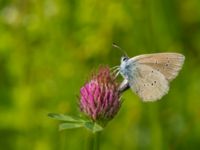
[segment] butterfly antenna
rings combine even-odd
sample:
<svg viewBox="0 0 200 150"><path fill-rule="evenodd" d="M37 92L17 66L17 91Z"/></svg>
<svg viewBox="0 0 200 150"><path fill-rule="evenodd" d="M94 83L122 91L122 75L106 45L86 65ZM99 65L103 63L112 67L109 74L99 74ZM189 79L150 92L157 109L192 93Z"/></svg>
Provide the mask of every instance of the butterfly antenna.
<svg viewBox="0 0 200 150"><path fill-rule="evenodd" d="M124 56L125 55L127 58L128 56L125 50L124 50L114 43L111 45L115 48L116 48L122 52Z"/></svg>

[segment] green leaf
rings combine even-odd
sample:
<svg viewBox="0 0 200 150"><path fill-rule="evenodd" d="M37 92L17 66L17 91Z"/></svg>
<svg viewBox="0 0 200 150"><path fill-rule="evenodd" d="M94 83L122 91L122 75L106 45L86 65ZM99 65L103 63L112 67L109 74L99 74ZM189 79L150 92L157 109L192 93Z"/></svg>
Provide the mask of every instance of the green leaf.
<svg viewBox="0 0 200 150"><path fill-rule="evenodd" d="M59 130L62 131L60 130L70 129L83 127L83 124L81 123L63 123L59 125Z"/></svg>
<svg viewBox="0 0 200 150"><path fill-rule="evenodd" d="M49 113L48 116L51 118L62 121L73 122L83 122L85 121L79 118L76 118L68 115L60 114L53 113Z"/></svg>
<svg viewBox="0 0 200 150"><path fill-rule="evenodd" d="M104 129L102 128L104 127L102 127L96 123L92 122L85 122L84 125L84 127L88 129L93 132L93 133L98 132Z"/></svg>
<svg viewBox="0 0 200 150"><path fill-rule="evenodd" d="M93 129L94 134L95 132L99 132L99 131L103 130L103 126L102 128L99 124L95 123Z"/></svg>
<svg viewBox="0 0 200 150"><path fill-rule="evenodd" d="M53 113L49 113L48 115L49 117L57 120L64 121L64 123L61 123L59 126L59 130L70 129L82 127L84 127L94 133L103 130L103 128L98 124L94 122L90 121L87 119L82 119L74 117L68 115L60 114Z"/></svg>
<svg viewBox="0 0 200 150"><path fill-rule="evenodd" d="M93 131L94 123L92 122L85 122L84 125L85 128L90 130Z"/></svg>

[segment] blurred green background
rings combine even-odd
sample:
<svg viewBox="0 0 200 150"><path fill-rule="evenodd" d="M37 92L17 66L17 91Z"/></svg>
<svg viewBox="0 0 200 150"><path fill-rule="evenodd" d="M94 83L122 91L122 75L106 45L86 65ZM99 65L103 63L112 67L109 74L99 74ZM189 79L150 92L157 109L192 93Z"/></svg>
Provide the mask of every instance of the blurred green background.
<svg viewBox="0 0 200 150"><path fill-rule="evenodd" d="M102 134L100 144L102 150L131 150L135 149L140 150L184 150L194 150L200 148L200 32L200 0L128 0L124 1L116 0L33 0L0 0L0 7L0 150L75 150L86 149L89 132L83 129L66 130L58 133L58 122L47 117L47 113L54 112L75 115L79 112L77 102L80 88L85 82L91 72L101 64L107 64L112 67L120 63L120 52L111 46L113 41L128 52L129 56L133 56L146 53L165 52L180 52L186 56L186 61L182 70L177 78L172 82L169 93L160 101L153 103L143 103L136 95L129 91L124 94L124 103L118 115L111 121Z"/></svg>

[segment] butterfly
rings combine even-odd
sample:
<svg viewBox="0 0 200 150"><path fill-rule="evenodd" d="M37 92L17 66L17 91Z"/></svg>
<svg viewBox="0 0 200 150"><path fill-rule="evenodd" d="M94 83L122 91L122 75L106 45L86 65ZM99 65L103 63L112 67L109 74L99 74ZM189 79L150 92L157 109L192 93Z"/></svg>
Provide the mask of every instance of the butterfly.
<svg viewBox="0 0 200 150"><path fill-rule="evenodd" d="M169 92L169 83L177 76L183 65L184 64L185 56L179 53L155 53L153 54L146 54L137 56L130 58L126 55L126 56L121 57L121 63L119 67L115 68L115 72L117 69L116 77L119 73L124 79L124 80L120 86L121 90L125 90L123 89L128 87L135 93L144 101L155 101L160 99Z"/></svg>

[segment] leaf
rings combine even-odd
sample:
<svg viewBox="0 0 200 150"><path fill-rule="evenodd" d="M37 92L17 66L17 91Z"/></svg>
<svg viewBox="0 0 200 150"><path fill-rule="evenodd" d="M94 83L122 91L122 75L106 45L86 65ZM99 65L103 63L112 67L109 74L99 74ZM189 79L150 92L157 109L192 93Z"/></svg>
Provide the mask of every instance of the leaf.
<svg viewBox="0 0 200 150"><path fill-rule="evenodd" d="M59 125L59 130L62 131L60 130L71 129L76 128L83 127L83 124L81 123L63 123Z"/></svg>
<svg viewBox="0 0 200 150"><path fill-rule="evenodd" d="M84 125L85 128L90 130L93 131L94 123L92 122L85 122Z"/></svg>
<svg viewBox="0 0 200 150"><path fill-rule="evenodd" d="M48 116L51 118L62 121L73 122L83 122L85 121L79 118L76 118L68 115L60 114L53 113L49 113Z"/></svg>
<svg viewBox="0 0 200 150"><path fill-rule="evenodd" d="M99 132L99 131L103 130L103 127L96 123L95 122L93 129L94 134L95 132Z"/></svg>
<svg viewBox="0 0 200 150"><path fill-rule="evenodd" d="M104 129L102 128L104 127L102 127L96 123L92 122L85 122L84 125L84 127L88 129L93 132L93 133L98 132Z"/></svg>
<svg viewBox="0 0 200 150"><path fill-rule="evenodd" d="M60 114L53 113L49 113L48 115L49 117L57 120L64 121L64 123L61 123L59 126L59 130L70 129L82 127L84 127L94 133L103 130L103 128L98 124L94 122L90 121L86 119L82 119L73 117L68 115Z"/></svg>

